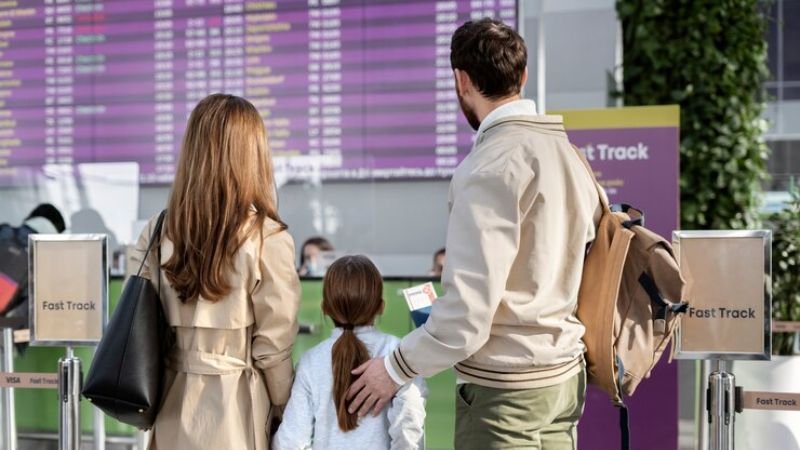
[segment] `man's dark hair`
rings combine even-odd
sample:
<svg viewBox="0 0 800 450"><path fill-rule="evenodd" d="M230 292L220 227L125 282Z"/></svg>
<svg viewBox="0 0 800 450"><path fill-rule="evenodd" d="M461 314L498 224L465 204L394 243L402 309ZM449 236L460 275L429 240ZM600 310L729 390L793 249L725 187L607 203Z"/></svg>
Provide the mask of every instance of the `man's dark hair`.
<svg viewBox="0 0 800 450"><path fill-rule="evenodd" d="M520 93L522 86L522 79L527 63L527 52L524 40L516 31L502 22L488 18L475 21L468 21L458 28L453 35L451 42L451 52L450 57L452 69L459 69L466 72L476 87L484 97L495 100Z"/></svg>
<svg viewBox="0 0 800 450"><path fill-rule="evenodd" d="M59 233L62 233L65 229L65 222L62 215L56 207L48 203L44 203L37 206L29 215L26 220L36 217L41 217L50 221Z"/></svg>

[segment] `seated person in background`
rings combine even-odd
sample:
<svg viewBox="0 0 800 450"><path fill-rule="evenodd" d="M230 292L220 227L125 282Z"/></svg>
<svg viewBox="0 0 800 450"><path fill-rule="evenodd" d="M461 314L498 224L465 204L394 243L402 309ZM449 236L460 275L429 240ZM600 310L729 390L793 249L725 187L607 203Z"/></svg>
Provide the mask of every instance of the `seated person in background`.
<svg viewBox="0 0 800 450"><path fill-rule="evenodd" d="M375 319L384 309L382 278L378 270L369 259L363 256L345 256L334 262L327 271L323 284L323 313L332 319L336 327L329 338L305 353L298 364L290 399L272 446L273 450L329 449L419 449L424 447L425 394L426 388L423 380L418 378L402 387L386 409L378 416L359 417L347 411L346 393L354 377L351 371L370 358L388 354L397 346L398 338L377 331L373 326Z"/></svg>
<svg viewBox="0 0 800 450"><path fill-rule="evenodd" d="M49 203L43 203L34 208L21 225L17 227L7 224L0 224L0 272L6 277L4 284L7 288L4 293L0 293L0 316L28 318L28 296L27 287L28 261L27 256L28 236L34 234L59 234L65 230L65 221L59 210Z"/></svg>
<svg viewBox="0 0 800 450"><path fill-rule="evenodd" d="M325 268L322 266L319 255L321 252L332 251L335 249L328 240L322 237L311 237L304 242L301 248L300 257L300 265L297 272L301 276L323 276L325 273Z"/></svg>
<svg viewBox="0 0 800 450"><path fill-rule="evenodd" d="M445 248L441 248L434 254L433 259L433 265L431 270L428 274L432 277L441 277L445 261L446 252Z"/></svg>

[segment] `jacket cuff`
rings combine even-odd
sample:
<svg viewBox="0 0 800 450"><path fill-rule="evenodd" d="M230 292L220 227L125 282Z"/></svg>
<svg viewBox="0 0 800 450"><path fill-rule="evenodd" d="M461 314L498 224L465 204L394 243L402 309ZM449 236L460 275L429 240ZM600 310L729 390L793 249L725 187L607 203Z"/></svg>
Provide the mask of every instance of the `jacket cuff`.
<svg viewBox="0 0 800 450"><path fill-rule="evenodd" d="M412 380L418 373L410 368L403 357L399 347L385 357L384 362L388 373L395 383L401 386Z"/></svg>
<svg viewBox="0 0 800 450"><path fill-rule="evenodd" d="M391 361L392 355L390 354L384 357L384 366L388 374L394 383L400 386L404 385L405 381L403 378L401 378L392 365Z"/></svg>

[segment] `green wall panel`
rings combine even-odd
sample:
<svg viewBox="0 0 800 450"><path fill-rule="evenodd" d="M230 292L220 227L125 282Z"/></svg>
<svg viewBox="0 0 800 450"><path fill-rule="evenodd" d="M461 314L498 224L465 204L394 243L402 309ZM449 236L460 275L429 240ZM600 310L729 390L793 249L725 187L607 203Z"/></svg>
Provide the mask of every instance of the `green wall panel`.
<svg viewBox="0 0 800 450"><path fill-rule="evenodd" d="M455 405L454 390L455 381L453 371L449 370L427 380L429 391L427 407L426 435L428 449L452 449ZM56 432L58 424L58 402L56 390L16 389L17 425L20 431ZM333 327L332 322L321 313L322 281L302 281L302 299L298 318L302 324L313 325L314 333L298 335L294 350L295 361L307 350L328 337ZM401 290L417 283L408 281L388 281L383 284L386 307L383 315L377 321L376 326L386 333L402 336L413 328ZM56 372L58 359L64 355L66 349L54 347L29 347L25 353L15 358L15 370L21 372ZM134 428L107 417L106 430L109 435L131 435L135 432ZM81 405L81 425L84 432L91 433L92 415L92 405L84 400ZM110 308L112 312L121 292L122 284L121 280L111 280L109 292L111 301ZM82 361L85 374L91 363L93 350L88 348L78 348L75 353Z"/></svg>

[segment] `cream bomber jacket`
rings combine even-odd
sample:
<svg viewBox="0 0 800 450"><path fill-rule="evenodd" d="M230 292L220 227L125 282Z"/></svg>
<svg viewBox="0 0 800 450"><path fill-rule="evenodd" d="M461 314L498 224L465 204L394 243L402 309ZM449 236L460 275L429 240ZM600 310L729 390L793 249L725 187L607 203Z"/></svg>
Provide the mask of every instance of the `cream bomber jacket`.
<svg viewBox="0 0 800 450"><path fill-rule="evenodd" d="M593 182L568 140L560 116L517 115L498 119L479 135L472 151L456 170L450 185L450 215L446 242L447 260L442 278L444 295L435 301L427 323L406 336L386 361L404 383L416 376L431 376L454 365L460 380L489 387L518 389L558 385L581 370L584 328L575 316L578 292L586 246L592 241L601 209Z"/></svg>

